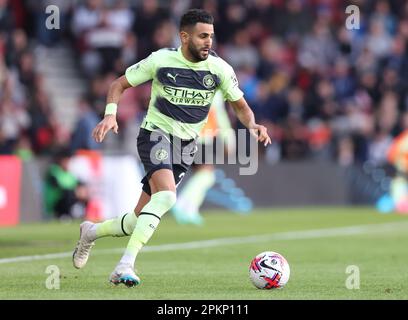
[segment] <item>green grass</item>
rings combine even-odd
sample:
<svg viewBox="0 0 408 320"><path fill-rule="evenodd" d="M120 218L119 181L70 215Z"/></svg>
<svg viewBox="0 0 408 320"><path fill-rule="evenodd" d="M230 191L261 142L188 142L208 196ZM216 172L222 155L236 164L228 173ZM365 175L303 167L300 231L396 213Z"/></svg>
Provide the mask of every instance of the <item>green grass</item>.
<svg viewBox="0 0 408 320"><path fill-rule="evenodd" d="M407 225L408 217L394 214L382 215L369 208L311 208L307 209L260 209L245 217L222 211L205 212L205 227L178 226L170 216L164 218L158 230L150 242L149 246L171 243L178 243L211 239L268 234L278 234L283 232L399 222L396 227L357 234L310 238L278 240L226 245L196 249L141 253L138 258L137 266L142 282L140 286L130 289L123 286L112 287L106 280L120 258L120 253L108 254L99 250L113 248L125 248L128 238L106 238L98 240L87 266L81 270L76 270L72 266L70 257L26 262L0 263L0 299L244 299L408 299L407 246L408 240ZM71 252L78 238L79 222L68 223L23 224L16 227L0 229L0 259L19 256ZM248 269L250 261L257 254L266 250L277 251L284 255L290 263L291 277L286 287L279 290L257 290L248 280ZM50 265L57 265L61 271L60 290L48 290L45 285L48 275L45 268ZM345 287L347 276L345 268L349 265L357 265L360 271L360 290L350 290Z"/></svg>

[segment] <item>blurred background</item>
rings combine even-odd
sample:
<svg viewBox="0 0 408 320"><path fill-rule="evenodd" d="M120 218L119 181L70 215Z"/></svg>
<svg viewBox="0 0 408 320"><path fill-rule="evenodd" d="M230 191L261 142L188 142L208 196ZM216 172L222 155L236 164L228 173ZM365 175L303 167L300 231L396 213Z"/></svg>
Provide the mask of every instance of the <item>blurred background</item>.
<svg viewBox="0 0 408 320"><path fill-rule="evenodd" d="M75 217L86 217L96 220L118 214L122 210L132 210L140 191L139 180L142 174L136 155L136 136L150 97L150 83L125 91L118 110L119 135L110 134L105 143L99 145L92 141L91 131L103 116L109 84L128 67L162 47L179 47L178 24L181 16L188 8L204 8L215 17L215 51L235 69L241 87L258 121L267 126L273 145L259 148L259 174L252 176L239 176L235 166L220 166L256 207L375 204L389 189L395 169L387 162L387 153L395 137L408 128L408 2L401 0L384 1L296 0L197 1L181 0L164 1L90 0L77 1L47 0L0 0L0 225L58 217L63 211L55 209L55 187L63 184L69 214ZM346 30L346 7L352 3L360 8L360 29ZM50 4L59 7L60 29L48 30L45 23L50 14L45 11ZM242 128L229 110L234 129ZM75 154L75 160L65 164Z"/></svg>

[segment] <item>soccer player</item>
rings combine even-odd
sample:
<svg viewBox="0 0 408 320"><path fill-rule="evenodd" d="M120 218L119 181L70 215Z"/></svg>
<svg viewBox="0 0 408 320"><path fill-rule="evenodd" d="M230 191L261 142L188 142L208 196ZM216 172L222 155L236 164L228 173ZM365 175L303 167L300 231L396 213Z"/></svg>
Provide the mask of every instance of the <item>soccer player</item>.
<svg viewBox="0 0 408 320"><path fill-rule="evenodd" d="M122 257L109 278L110 282L116 284L122 283L130 287L139 284L140 280L133 269L138 254L157 228L163 215L176 204L176 187L193 161L196 148L196 140L200 131L206 122L209 109L216 91L220 90L226 100L230 102L238 118L249 130L252 135L265 145L272 143L265 127L255 122L254 115L243 97L233 70L228 64L211 50L214 34L213 17L204 10L192 9L183 15L180 22L180 34L181 44L179 48L159 50L127 69L124 75L115 80L110 86L107 98L107 104L104 118L95 128L92 134L96 142L102 142L109 131L119 132L116 117L117 105L123 92L127 89L153 79L151 97L147 114L142 123L137 141L138 152L145 169L146 175L142 180L143 190L134 212L96 224L85 220L80 226L80 238L73 254L73 263L76 268L84 268L95 240L107 236L131 236L128 244Z"/></svg>
<svg viewBox="0 0 408 320"><path fill-rule="evenodd" d="M395 137L391 145L388 150L387 155L388 162L394 166L395 170L395 175L391 181L390 188L390 195L386 198L390 199L391 204L390 208L391 208L398 213L407 214L408 212L408 181L407 177L408 171L408 130L405 130L396 137Z"/></svg>

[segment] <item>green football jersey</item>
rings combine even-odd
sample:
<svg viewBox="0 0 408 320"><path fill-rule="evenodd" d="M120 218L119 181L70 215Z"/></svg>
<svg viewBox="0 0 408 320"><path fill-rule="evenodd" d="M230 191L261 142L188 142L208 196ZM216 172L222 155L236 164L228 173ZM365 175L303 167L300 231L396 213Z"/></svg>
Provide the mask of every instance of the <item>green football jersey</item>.
<svg viewBox="0 0 408 320"><path fill-rule="evenodd" d="M140 127L150 130L157 128L182 139L196 139L207 120L209 109L215 94L219 90L222 94L224 99L230 101L237 101L244 95L239 88L236 76L231 66L212 51L206 60L195 63L184 58L180 48L161 49L151 54L146 58L126 69L125 75L127 80L132 86L136 86L152 79L151 97L147 114Z"/></svg>

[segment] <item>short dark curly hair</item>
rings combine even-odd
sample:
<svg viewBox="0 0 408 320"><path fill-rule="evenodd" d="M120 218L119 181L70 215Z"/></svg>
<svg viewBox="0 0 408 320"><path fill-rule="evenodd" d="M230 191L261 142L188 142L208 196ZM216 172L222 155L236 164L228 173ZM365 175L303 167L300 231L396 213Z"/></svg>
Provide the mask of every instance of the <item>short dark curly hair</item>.
<svg viewBox="0 0 408 320"><path fill-rule="evenodd" d="M206 11L202 9L190 9L181 17L180 24L180 30L184 30L184 29L189 27L194 26L198 23L214 24L214 19L212 15Z"/></svg>

